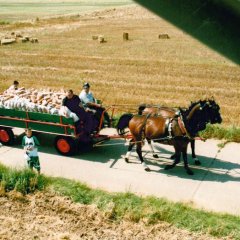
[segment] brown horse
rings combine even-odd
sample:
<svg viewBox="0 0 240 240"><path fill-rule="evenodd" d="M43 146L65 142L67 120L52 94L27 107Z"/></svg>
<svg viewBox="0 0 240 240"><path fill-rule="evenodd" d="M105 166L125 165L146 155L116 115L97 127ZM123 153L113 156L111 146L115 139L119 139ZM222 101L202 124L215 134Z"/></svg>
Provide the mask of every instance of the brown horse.
<svg viewBox="0 0 240 240"><path fill-rule="evenodd" d="M179 113L179 109L175 108L176 109L157 105L151 105L143 104L139 106L138 110L138 114L141 115L149 115L147 114L155 115L155 116L159 115L165 118L172 118ZM117 128L120 135L124 134L125 128L128 128L129 122L132 119L133 115L134 114L123 114L119 120ZM196 158L195 149L195 141L193 138L190 142L192 151L192 158L194 161L196 165L200 165L201 163L197 157ZM152 151L153 155L154 158L158 158L158 156L155 152L150 140L148 143ZM174 153L171 157L171 159L174 159L175 158L175 154Z"/></svg>
<svg viewBox="0 0 240 240"><path fill-rule="evenodd" d="M160 115L166 118L172 118L177 114L179 110L177 109L156 105L149 105L143 104L139 106L138 110L138 114L141 115L145 115L149 114L154 115ZM201 165L201 163L197 157L196 158L195 149L195 140L193 139L190 141L192 153L192 158L194 161L196 166L197 165ZM154 159L155 158L158 158L158 156L155 152L154 154L154 150L150 142L149 144L152 150ZM174 153L171 157L171 159L174 159L175 157Z"/></svg>
<svg viewBox="0 0 240 240"><path fill-rule="evenodd" d="M220 109L218 105L214 100L204 100L206 101L201 101L191 104L189 108L185 110L179 109L179 114L174 116L173 118L167 118L160 115L136 115L130 120L129 124L129 128L131 133L133 137L129 145L128 152L125 159L128 163L128 154L132 149L135 144L137 145L137 153L146 171L150 171L150 168L146 164L142 156L142 145L145 138L148 142L152 140L156 142L162 142L167 140L169 144L173 145L175 150L175 158L174 163L165 167L166 170L175 167L180 161L181 153L183 156L184 166L188 174L192 175L193 173L188 165L187 156L187 148L188 144L198 133L200 131L206 128L207 123L213 124L222 122L221 116L219 112Z"/></svg>

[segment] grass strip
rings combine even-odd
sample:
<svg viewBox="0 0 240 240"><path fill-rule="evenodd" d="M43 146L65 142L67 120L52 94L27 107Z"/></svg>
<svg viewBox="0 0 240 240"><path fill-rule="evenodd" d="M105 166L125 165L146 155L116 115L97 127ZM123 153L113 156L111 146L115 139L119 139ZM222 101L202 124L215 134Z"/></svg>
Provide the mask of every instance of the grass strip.
<svg viewBox="0 0 240 240"><path fill-rule="evenodd" d="M205 130L200 133L201 137L209 139L209 138L213 138L227 141L228 142L235 142L240 143L240 128L235 126L232 126L224 127L220 125L211 125L209 124Z"/></svg>
<svg viewBox="0 0 240 240"><path fill-rule="evenodd" d="M42 175L38 176L33 172L28 169L20 170L19 170L8 168L0 164L0 190L4 192L8 192L14 190L18 191L24 195L30 193L31 193L37 190L43 190L47 184L47 178Z"/></svg>
<svg viewBox="0 0 240 240"><path fill-rule="evenodd" d="M148 197L141 197L129 192L125 193L110 193L97 189L92 189L86 185L78 182L61 178L53 178L51 184L51 188L58 194L70 197L75 202L86 204L94 204L107 215L110 220L116 221L120 221L123 219L135 222L143 221L147 224L155 224L164 221L174 225L175 227L186 229L193 232L200 232L212 235L218 237L232 237L235 239L240 239L240 217L234 216L227 214L221 214L195 209L189 205L181 203L174 203L165 199L160 199L152 196Z"/></svg>

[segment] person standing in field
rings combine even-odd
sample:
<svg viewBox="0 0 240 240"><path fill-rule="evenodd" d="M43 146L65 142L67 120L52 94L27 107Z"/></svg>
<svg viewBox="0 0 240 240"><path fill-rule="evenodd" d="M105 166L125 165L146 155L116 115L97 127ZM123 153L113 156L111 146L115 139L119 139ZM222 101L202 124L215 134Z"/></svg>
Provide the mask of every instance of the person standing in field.
<svg viewBox="0 0 240 240"><path fill-rule="evenodd" d="M15 93L15 90L16 92L19 88L19 82L15 80L11 86L4 92L9 93Z"/></svg>
<svg viewBox="0 0 240 240"><path fill-rule="evenodd" d="M25 129L25 135L22 140L22 145L24 149L24 157L27 162L28 166L32 171L34 167L37 171L39 175L41 170L39 158L38 153L38 146L40 146L40 144L38 140L35 136L32 135L32 130L29 128Z"/></svg>
<svg viewBox="0 0 240 240"><path fill-rule="evenodd" d="M81 100L86 111L93 112L98 120L100 121L103 111L104 113L104 117L107 123L107 124L109 128L111 124L110 122L110 118L108 114L102 106L97 101L94 97L92 92L90 90L90 84L88 83L84 83L83 86L83 88L79 96L79 97Z"/></svg>

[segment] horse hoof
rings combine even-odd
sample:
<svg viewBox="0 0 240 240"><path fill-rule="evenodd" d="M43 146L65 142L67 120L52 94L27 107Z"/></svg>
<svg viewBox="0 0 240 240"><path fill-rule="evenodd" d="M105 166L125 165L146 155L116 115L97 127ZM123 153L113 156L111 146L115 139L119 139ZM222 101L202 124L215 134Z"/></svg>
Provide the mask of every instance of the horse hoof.
<svg viewBox="0 0 240 240"><path fill-rule="evenodd" d="M153 154L154 159L155 158L159 158L157 154Z"/></svg>
<svg viewBox="0 0 240 240"><path fill-rule="evenodd" d="M125 157L125 162L128 163L129 163L129 159Z"/></svg>
<svg viewBox="0 0 240 240"><path fill-rule="evenodd" d="M188 175L194 175L193 171L189 169L186 170L186 171Z"/></svg>
<svg viewBox="0 0 240 240"><path fill-rule="evenodd" d="M201 165L201 162L199 160L195 160L195 165L199 165L197 166Z"/></svg>
<svg viewBox="0 0 240 240"><path fill-rule="evenodd" d="M164 169L167 170L174 168L174 165L166 165Z"/></svg>
<svg viewBox="0 0 240 240"><path fill-rule="evenodd" d="M144 162L142 162L142 165L145 171L150 172L151 171L147 164Z"/></svg>
<svg viewBox="0 0 240 240"><path fill-rule="evenodd" d="M195 159L195 165L199 165L197 166L201 165L201 163L198 159Z"/></svg>

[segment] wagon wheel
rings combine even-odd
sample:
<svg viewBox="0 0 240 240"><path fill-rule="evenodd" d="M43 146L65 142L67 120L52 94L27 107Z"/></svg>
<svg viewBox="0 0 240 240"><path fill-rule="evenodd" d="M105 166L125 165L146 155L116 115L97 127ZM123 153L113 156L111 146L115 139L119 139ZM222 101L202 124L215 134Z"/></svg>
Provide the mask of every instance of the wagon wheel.
<svg viewBox="0 0 240 240"><path fill-rule="evenodd" d="M73 138L69 137L62 136L58 136L55 138L55 142L54 145L57 151L61 154L65 156L71 156L75 154L77 149L75 140Z"/></svg>
<svg viewBox="0 0 240 240"><path fill-rule="evenodd" d="M5 145L9 146L14 144L14 134L11 128L0 128L0 142L4 145Z"/></svg>

